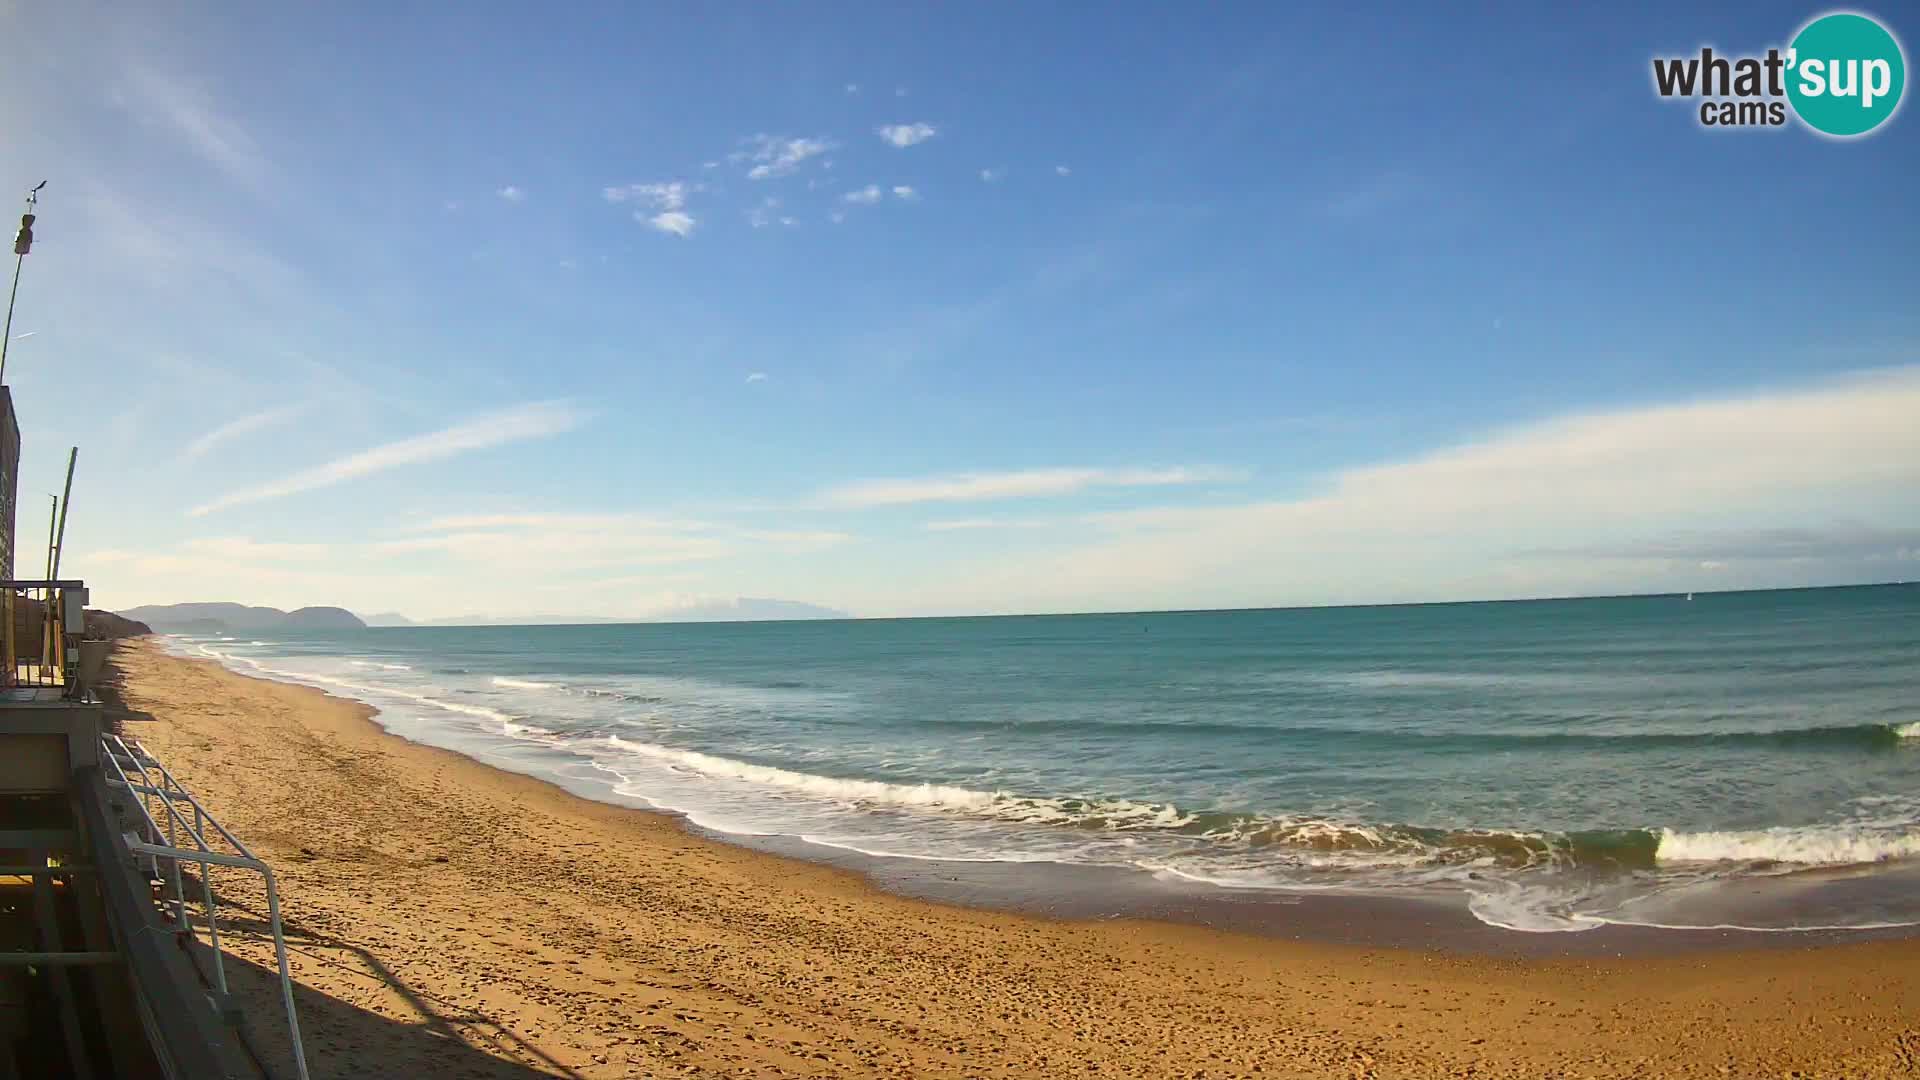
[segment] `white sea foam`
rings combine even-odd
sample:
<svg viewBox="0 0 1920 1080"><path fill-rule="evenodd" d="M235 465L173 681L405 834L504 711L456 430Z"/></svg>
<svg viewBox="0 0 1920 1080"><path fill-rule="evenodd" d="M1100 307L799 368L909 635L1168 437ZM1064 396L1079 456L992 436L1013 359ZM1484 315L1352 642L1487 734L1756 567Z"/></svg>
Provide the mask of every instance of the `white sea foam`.
<svg viewBox="0 0 1920 1080"><path fill-rule="evenodd" d="M273 668L247 657L221 652L202 645L197 647L208 656L229 663L243 663L264 674L298 682L324 685L363 694L397 697L442 710L486 719L500 723L503 733L514 734L513 728L530 730L507 714L483 707L463 704L392 687L369 686L317 674Z"/></svg>
<svg viewBox="0 0 1920 1080"><path fill-rule="evenodd" d="M1685 862L1778 862L1811 865L1849 865L1920 856L1920 832L1848 826L1820 826L1758 830L1689 832L1662 830L1656 858L1662 865Z"/></svg>
<svg viewBox="0 0 1920 1080"><path fill-rule="evenodd" d="M362 660L349 660L348 663L352 666L373 669L405 671L413 669L408 665Z"/></svg>
<svg viewBox="0 0 1920 1080"><path fill-rule="evenodd" d="M558 689L558 684L531 680L496 676L489 679L493 685L505 688L533 690Z"/></svg>
<svg viewBox="0 0 1920 1080"><path fill-rule="evenodd" d="M1902 738L1908 738L1920 740L1920 720L1906 724L1893 726L1893 730L1896 735Z"/></svg>

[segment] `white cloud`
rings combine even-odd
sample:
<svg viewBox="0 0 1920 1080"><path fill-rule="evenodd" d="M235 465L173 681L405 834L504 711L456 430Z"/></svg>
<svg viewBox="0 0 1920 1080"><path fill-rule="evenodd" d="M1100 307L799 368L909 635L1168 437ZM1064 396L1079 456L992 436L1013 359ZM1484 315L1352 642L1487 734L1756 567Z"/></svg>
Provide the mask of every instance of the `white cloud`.
<svg viewBox="0 0 1920 1080"><path fill-rule="evenodd" d="M511 184L499 188L495 193L503 200L514 203L525 201L526 193L522 188Z"/></svg>
<svg viewBox="0 0 1920 1080"><path fill-rule="evenodd" d="M758 134L742 140L744 148L729 156L736 162L752 164L747 174L750 179L761 180L788 175L796 171L806 162L833 149L837 145L831 140L823 137L813 138Z"/></svg>
<svg viewBox="0 0 1920 1080"><path fill-rule="evenodd" d="M691 185L683 181L676 180L667 182L639 183L602 188L603 198L608 202L617 204L630 201L639 202L657 210L669 211L683 209L686 205L689 194L703 190L701 185Z"/></svg>
<svg viewBox="0 0 1920 1080"><path fill-rule="evenodd" d="M845 93L850 94L856 94L859 92L860 88L858 84L849 82L844 87Z"/></svg>
<svg viewBox="0 0 1920 1080"><path fill-rule="evenodd" d="M838 486L824 492L820 501L831 507L859 508L932 502L971 501L1068 495L1093 488L1183 485L1219 480L1230 476L1221 469L1173 467L1154 469L1044 468L999 472L977 472L925 477L865 480Z"/></svg>
<svg viewBox="0 0 1920 1080"><path fill-rule="evenodd" d="M1054 170L1057 175L1062 177L1070 175L1072 171L1069 166L1062 164L1055 166Z"/></svg>
<svg viewBox="0 0 1920 1080"><path fill-rule="evenodd" d="M697 223L696 219L684 212L676 210L668 210L648 217L643 213L636 213L635 218L641 220L653 229L686 238L695 230Z"/></svg>
<svg viewBox="0 0 1920 1080"><path fill-rule="evenodd" d="M904 201L914 201L918 199L918 192L912 186L904 185L897 185L891 188L894 197Z"/></svg>
<svg viewBox="0 0 1920 1080"><path fill-rule="evenodd" d="M933 137L937 134L937 129L931 124L924 121L907 124L882 125L874 131L885 141L898 148L908 148Z"/></svg>
<svg viewBox="0 0 1920 1080"><path fill-rule="evenodd" d="M1769 560L1770 570L1753 571L1732 542L1725 558L1692 541L1632 552L1628 543L1652 533L1716 536L1725 531L1768 526L1776 551L1792 547L1777 534L1862 514L1911 528L1920 520L1920 365L1783 390L1570 416L1524 425L1400 462L1342 470L1301 497L1233 504L1150 508L1095 515L1107 538L1047 557L1000 561L1005 565L947 569L948 579L967 581L966 595L922 598L925 608L967 607L967 596L996 596L1020 610L1412 601L1686 588L1703 560L1752 571L1725 583L1752 586L1820 583L1823 571L1875 561L1858 545L1819 557ZM1884 528L1874 534L1897 550L1902 532ZM1604 557L1574 546L1618 549Z"/></svg>
<svg viewBox="0 0 1920 1080"><path fill-rule="evenodd" d="M633 212L635 220L655 230L683 237L690 236L697 226L697 219L685 210L690 194L706 190L703 185L676 180L672 181L609 186L602 189L603 199L612 204L638 203L647 208Z"/></svg>
<svg viewBox="0 0 1920 1080"><path fill-rule="evenodd" d="M984 168L979 171L979 178L985 183L996 183L1006 176L1006 168Z"/></svg>
<svg viewBox="0 0 1920 1080"><path fill-rule="evenodd" d="M749 384L768 381L769 375L764 372L754 372L746 375L745 382Z"/></svg>
<svg viewBox="0 0 1920 1080"><path fill-rule="evenodd" d="M239 417L219 426L192 440L181 452L180 458L184 463L196 460L224 443L244 435L270 428L291 420L307 409L306 404L295 404L263 410Z"/></svg>
<svg viewBox="0 0 1920 1080"><path fill-rule="evenodd" d="M876 184L870 184L863 188L848 192L842 196L843 201L851 204L870 205L879 202L883 197L883 190Z"/></svg>
<svg viewBox="0 0 1920 1080"><path fill-rule="evenodd" d="M558 434L577 428L586 421L588 415L566 402L552 401L532 403L476 417L438 431L378 446L262 485L235 491L187 511L196 517L234 506L279 498L326 487L399 467L438 461L471 451Z"/></svg>
<svg viewBox="0 0 1920 1080"><path fill-rule="evenodd" d="M846 215L844 211L836 210L829 212L828 217L831 222L836 225L842 223L846 220Z"/></svg>

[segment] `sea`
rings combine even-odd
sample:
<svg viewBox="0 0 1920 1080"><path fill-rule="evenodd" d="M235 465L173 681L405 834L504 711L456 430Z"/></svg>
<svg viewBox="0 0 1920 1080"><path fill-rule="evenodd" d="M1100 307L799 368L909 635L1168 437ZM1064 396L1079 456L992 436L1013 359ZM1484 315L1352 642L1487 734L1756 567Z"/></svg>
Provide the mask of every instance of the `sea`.
<svg viewBox="0 0 1920 1080"><path fill-rule="evenodd" d="M1480 921L1517 931L1574 933L1610 925L1790 932L1920 926L1920 585L1434 605L1048 616L737 623L390 628L280 636L172 636L175 651L368 702L388 730L616 801L670 810L721 836L786 838L809 848L889 859L1116 867L1202 890L1456 896Z"/></svg>

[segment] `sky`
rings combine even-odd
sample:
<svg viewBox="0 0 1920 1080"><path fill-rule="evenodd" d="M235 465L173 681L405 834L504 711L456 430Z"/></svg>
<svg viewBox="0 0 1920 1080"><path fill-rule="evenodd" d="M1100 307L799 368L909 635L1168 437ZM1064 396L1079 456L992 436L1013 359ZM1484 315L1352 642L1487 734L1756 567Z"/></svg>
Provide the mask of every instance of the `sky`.
<svg viewBox="0 0 1920 1080"><path fill-rule="evenodd" d="M443 617L654 616L733 597L774 597L882 616L1366 603L1823 584L1920 579L1920 130L1909 107L1870 137L1841 142L1798 128L1712 132L1652 89L1652 56L1779 46L1820 9L1798 6L1295 10L1273 5L548 5L142 5L0 1L0 193L46 181L5 369L24 429L16 576L37 576L69 445L81 448L61 575L87 579L98 606L219 600ZM1879 11L1896 34L1920 34L1920 9Z"/></svg>

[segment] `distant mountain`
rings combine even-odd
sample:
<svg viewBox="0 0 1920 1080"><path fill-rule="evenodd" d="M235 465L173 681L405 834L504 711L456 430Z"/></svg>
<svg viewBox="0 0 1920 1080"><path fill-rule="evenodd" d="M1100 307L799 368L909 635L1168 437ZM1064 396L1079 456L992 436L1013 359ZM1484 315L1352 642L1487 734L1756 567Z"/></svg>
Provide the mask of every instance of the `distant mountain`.
<svg viewBox="0 0 1920 1080"><path fill-rule="evenodd" d="M405 627L420 625L400 613L388 612L363 617L365 624L370 627Z"/></svg>
<svg viewBox="0 0 1920 1080"><path fill-rule="evenodd" d="M269 607L255 607L232 603L185 603L181 604L142 606L119 612L122 617L145 623L156 631L193 633L359 629L367 625L352 613L339 607L305 607L289 612Z"/></svg>
<svg viewBox="0 0 1920 1080"><path fill-rule="evenodd" d="M805 602L778 599L741 597L728 601L715 601L692 604L654 616L649 622L704 622L842 619L851 617L847 612Z"/></svg>

